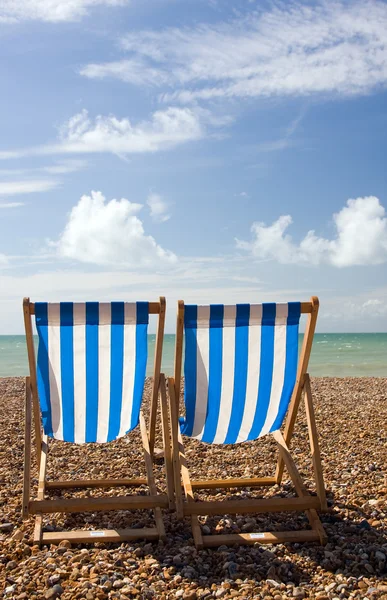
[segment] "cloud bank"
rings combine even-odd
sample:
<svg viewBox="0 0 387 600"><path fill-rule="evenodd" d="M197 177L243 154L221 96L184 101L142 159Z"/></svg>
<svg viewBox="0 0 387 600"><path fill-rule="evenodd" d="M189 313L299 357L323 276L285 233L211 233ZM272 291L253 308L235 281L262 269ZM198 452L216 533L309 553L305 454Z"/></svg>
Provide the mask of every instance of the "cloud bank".
<svg viewBox="0 0 387 600"><path fill-rule="evenodd" d="M306 5L300 2L278 2L270 11L253 11L228 21L181 28L167 28L161 31L149 30L128 33L121 41L121 46L128 56L121 60L112 62L88 64L81 69L81 74L90 78L114 77L135 85L163 88L164 101L179 101L183 103L220 98L239 98L281 96L306 96L319 93L337 94L347 96L367 93L378 86L385 86L387 79L387 4L377 0L347 2L321 2Z"/></svg>
<svg viewBox="0 0 387 600"><path fill-rule="evenodd" d="M74 259L82 262L100 265L112 265L120 267L132 267L151 266L176 262L176 255L158 245L153 237L145 234L143 224L137 215L142 208L141 204L131 202L125 198L107 201L100 191L92 191L90 195L83 195L76 206L71 211L68 221L57 243L51 243L56 249L59 256L65 258Z"/></svg>
<svg viewBox="0 0 387 600"><path fill-rule="evenodd" d="M261 222L254 222L251 228L253 239L249 242L236 239L237 247L250 252L254 257L264 259L273 259L282 264L297 264L312 265L327 264L337 267L346 267L358 265L375 265L387 262L387 220L385 208L381 205L378 198L371 196L363 198L349 199L344 207L332 217L336 232L334 239L327 239L316 235L314 230L310 230L300 243L296 244L286 232L293 221L291 215L283 215L271 225L266 225Z"/></svg>

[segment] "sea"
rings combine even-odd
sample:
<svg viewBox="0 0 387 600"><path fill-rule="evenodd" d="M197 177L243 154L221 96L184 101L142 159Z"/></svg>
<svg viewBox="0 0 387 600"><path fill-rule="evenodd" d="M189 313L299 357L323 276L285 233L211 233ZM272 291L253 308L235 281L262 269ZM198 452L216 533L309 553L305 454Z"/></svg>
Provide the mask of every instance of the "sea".
<svg viewBox="0 0 387 600"><path fill-rule="evenodd" d="M387 333L365 333L361 334L320 333L315 334L308 371L312 376L321 377L387 377ZM0 340L0 377L21 376L28 375L28 365L25 339L24 335L1 335ZM165 334L164 339L162 370L168 377L173 375L175 335ZM148 353L147 374L152 375L155 343L155 335L148 335ZM300 334L300 347L302 342L302 334Z"/></svg>

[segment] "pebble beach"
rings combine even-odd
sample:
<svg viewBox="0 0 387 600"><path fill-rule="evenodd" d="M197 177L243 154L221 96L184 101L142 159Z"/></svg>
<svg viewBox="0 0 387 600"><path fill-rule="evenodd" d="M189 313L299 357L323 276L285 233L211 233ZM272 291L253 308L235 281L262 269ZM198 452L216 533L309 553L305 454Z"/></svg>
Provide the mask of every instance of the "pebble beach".
<svg viewBox="0 0 387 600"><path fill-rule="evenodd" d="M54 598L69 599L174 599L193 600L209 598L282 599L318 598L322 600L349 598L387 599L387 378L311 378L329 508L321 517L329 541L324 547L314 543L259 546L221 547L197 551L193 543L189 520L177 521L173 512L163 511L167 540L153 543L139 541L120 544L72 545L66 541L57 546L37 546L32 543L33 517L23 522L21 516L24 431L24 378L0 378L0 593L4 598L37 600ZM53 441L50 445L47 478L105 478L146 476L139 431L135 431L111 444L75 446ZM191 440L186 442L186 453L192 476L203 478L272 475L276 458L275 447L269 438L228 448L201 444ZM202 518L203 532L273 531L283 528L308 528L305 514L292 513L285 515L237 515L219 518ZM152 512L119 512L70 515L45 515L45 529L140 527L154 525ZM305 417L302 407L292 445L293 455L308 489L314 491ZM244 492L251 496L293 495L293 489L286 472L282 486ZM165 491L163 460L158 458L154 468L159 491ZM147 416L152 381L147 378L144 395L144 411ZM32 472L32 493L36 494L38 475L33 451ZM202 490L200 498L222 498L223 492ZM233 489L225 493L235 497L243 495L244 491ZM135 491L116 488L111 495ZM88 492L76 490L74 495L81 496ZM91 490L92 495L106 492ZM162 437L158 430L158 447Z"/></svg>

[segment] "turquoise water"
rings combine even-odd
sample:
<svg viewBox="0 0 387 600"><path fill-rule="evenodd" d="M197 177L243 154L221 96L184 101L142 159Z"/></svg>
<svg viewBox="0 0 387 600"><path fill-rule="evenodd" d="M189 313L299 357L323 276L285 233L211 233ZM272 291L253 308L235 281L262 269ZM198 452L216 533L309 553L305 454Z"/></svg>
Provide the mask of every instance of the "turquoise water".
<svg viewBox="0 0 387 600"><path fill-rule="evenodd" d="M315 334L309 369L309 373L313 376L335 376L339 377L354 376L374 376L387 377L387 333L376 333L372 334ZM28 375L27 353L24 336L0 336L0 377ZM163 352L162 371L168 375L173 375L175 335L165 335ZM153 357L155 342L155 335L149 335L149 354L147 370L148 375L152 374ZM302 340L302 335L300 335L300 343Z"/></svg>

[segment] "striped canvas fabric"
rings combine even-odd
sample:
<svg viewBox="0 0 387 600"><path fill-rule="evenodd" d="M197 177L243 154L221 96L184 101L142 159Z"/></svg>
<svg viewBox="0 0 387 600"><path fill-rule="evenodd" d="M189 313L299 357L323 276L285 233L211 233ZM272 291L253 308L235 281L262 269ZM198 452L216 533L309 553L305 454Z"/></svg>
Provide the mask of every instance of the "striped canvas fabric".
<svg viewBox="0 0 387 600"><path fill-rule="evenodd" d="M44 432L54 438L74 443L107 442L122 436L137 426L138 422L146 371L147 353L147 335L149 312L148 302L126 303L122 302L102 303L95 302L77 303L64 302L60 303L35 303L35 317L39 340L37 367L38 385Z"/></svg>
<svg viewBox="0 0 387 600"><path fill-rule="evenodd" d="M186 416L181 421L182 433L208 443L231 444L255 439L280 428L287 410L296 379L298 356L298 335L301 306L299 302L282 304L269 303L258 305L240 304L235 306L213 305L207 306L185 305L185 396Z"/></svg>

